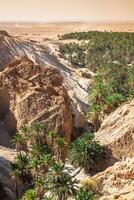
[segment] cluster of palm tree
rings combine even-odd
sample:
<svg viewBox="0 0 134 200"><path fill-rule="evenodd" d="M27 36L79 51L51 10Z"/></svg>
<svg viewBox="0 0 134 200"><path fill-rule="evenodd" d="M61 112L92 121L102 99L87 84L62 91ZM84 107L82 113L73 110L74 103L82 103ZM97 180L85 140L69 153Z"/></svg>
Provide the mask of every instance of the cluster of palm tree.
<svg viewBox="0 0 134 200"><path fill-rule="evenodd" d="M126 65L126 66L131 64L134 63L134 33L116 32L104 32L94 31L90 31L88 32L78 32L66 34L59 37L59 39L63 40L72 39L80 40L79 43L72 43L64 44L60 45L60 50L61 54L64 58L69 60L71 63L79 66L79 62L81 67L86 67L91 69L94 71L101 67L108 67L112 65L110 64L117 63L121 65L121 66Z"/></svg>
<svg viewBox="0 0 134 200"><path fill-rule="evenodd" d="M62 56L76 66L79 66L80 60L81 58L82 67L86 67L94 71L96 75L93 79L92 89L89 96L89 107L88 118L90 122L94 125L94 131L97 131L100 127L102 121L106 115L110 113L115 109L122 103L126 101L130 98L134 96L134 33L116 32L108 32L90 31L88 32L76 32L63 35L58 38L61 40L68 40L72 39L79 40L79 42L73 43L64 44L60 45L60 51Z"/></svg>
<svg viewBox="0 0 134 200"><path fill-rule="evenodd" d="M64 44L61 43L59 46L60 51L61 55L61 57L63 57L65 59L69 60L74 66L76 65L80 67L84 67L85 66L85 62L86 58L85 52L87 48L85 43L79 44L74 43Z"/></svg>
<svg viewBox="0 0 134 200"><path fill-rule="evenodd" d="M112 64L112 65L107 68L108 67L102 67L102 68L98 70L97 74L94 78L91 91L89 97L89 108L88 119L93 123L94 127L94 131L98 130L104 117L108 114L109 114L116 109L119 105L128 100L134 97L134 67L133 65L127 66L122 66L118 64Z"/></svg>
<svg viewBox="0 0 134 200"><path fill-rule="evenodd" d="M66 144L65 140L58 135L54 132L52 131L48 131L46 127L41 123L36 123L29 126L26 126L22 127L14 137L13 142L15 144L17 152L17 156L14 163L13 164L13 176L20 177L27 186L27 188L32 188L35 183L42 179L42 177L44 181L46 177L44 175L48 172L49 166L57 160L58 161L62 159L62 155L61 152L64 148ZM30 190L30 194L26 194L33 195L32 190ZM41 187L37 185L36 189Z"/></svg>
<svg viewBox="0 0 134 200"><path fill-rule="evenodd" d="M42 123L37 123L22 127L14 137L13 142L15 144L17 152L17 156L13 165L13 169L12 176L19 178L22 180L25 186L21 200L66 200L69 198L85 200L85 195L87 200L92 200L95 195L93 191L81 189L80 190L78 186L78 182L76 178L76 174L73 173L73 168L67 167L65 160L62 156L62 152L66 144L65 140L53 131L49 131ZM73 165L82 168L89 172L91 168L94 168L97 163L103 156L103 150L101 146L95 141L93 136L87 133L82 136L72 143L70 147L67 155L69 159Z"/></svg>

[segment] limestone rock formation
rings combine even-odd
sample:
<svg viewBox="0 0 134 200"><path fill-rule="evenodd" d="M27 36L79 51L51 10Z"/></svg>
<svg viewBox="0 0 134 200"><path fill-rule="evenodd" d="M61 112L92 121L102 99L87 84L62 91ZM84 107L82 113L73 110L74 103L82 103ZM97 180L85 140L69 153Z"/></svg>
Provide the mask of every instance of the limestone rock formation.
<svg viewBox="0 0 134 200"><path fill-rule="evenodd" d="M12 61L13 59L25 56L27 57L35 63L40 65L51 66L59 70L62 75L64 79L64 84L72 101L72 109L75 116L74 122L74 126L77 128L81 128L85 125L86 119L85 121L86 112L88 108L88 99L89 89L91 84L91 80L90 78L92 74L91 73L88 69L75 69L70 66L65 60L60 58L58 55L57 45L52 41L49 41L49 43L42 42L40 45L40 43L36 41L25 40L16 37L10 36L2 31L0 33L0 71L2 71L8 63Z"/></svg>
<svg viewBox="0 0 134 200"><path fill-rule="evenodd" d="M16 129L23 125L38 121L46 124L49 129L52 129L59 133L59 134L64 135L69 144L71 135L73 122L69 97L65 88L63 85L63 78L57 70L53 68L43 66L35 65L32 61L25 57L26 58L19 59L12 62L0 73L0 108L1 118L3 125L10 134L8 135L12 136ZM1 134L0 138L3 137Z"/></svg>
<svg viewBox="0 0 134 200"><path fill-rule="evenodd" d="M103 172L99 173L95 176L94 177L97 181L97 188L102 195L104 195L99 199L102 200L116 200L114 199L123 200L133 200L134 198L134 158L127 158L126 160L121 162L117 162L114 166L108 168Z"/></svg>
<svg viewBox="0 0 134 200"><path fill-rule="evenodd" d="M100 144L105 146L110 149L110 150L112 154L115 159L120 160L124 158L130 157L134 157L134 98L133 100L128 102L124 104L118 108L106 118L102 124L100 129L96 134L96 138L100 143Z"/></svg>

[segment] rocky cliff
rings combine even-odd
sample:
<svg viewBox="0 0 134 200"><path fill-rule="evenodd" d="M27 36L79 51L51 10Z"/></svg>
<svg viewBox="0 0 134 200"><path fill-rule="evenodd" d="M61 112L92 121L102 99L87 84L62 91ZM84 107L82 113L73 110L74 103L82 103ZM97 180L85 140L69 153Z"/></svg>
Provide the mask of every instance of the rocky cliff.
<svg viewBox="0 0 134 200"><path fill-rule="evenodd" d="M37 65L36 65L26 57L12 62L0 73L0 117L1 125L5 131L4 134L1 128L0 133L0 137L1 145L5 145L4 141L6 136L6 147L10 141L10 137L14 134L17 129L23 125L38 121L46 124L48 128L54 130L65 137L69 144L73 125L72 113L71 111L70 100L68 96L67 91L63 85L63 78L57 70L53 68Z"/></svg>
<svg viewBox="0 0 134 200"><path fill-rule="evenodd" d="M112 200L116 199L121 200L133 200L134 198L134 160L133 158L129 158L124 161L120 162L117 162L114 166L107 168L104 172L100 173L97 174L94 178L96 181L97 179L97 188L99 191L99 192L104 196L99 199L102 200Z"/></svg>
<svg viewBox="0 0 134 200"><path fill-rule="evenodd" d="M31 60L36 64L47 66L51 66L59 70L62 75L64 79L64 85L68 91L68 93L71 99L71 104L74 115L75 116L74 121L74 125L76 128L83 127L85 123L86 110L88 109L88 100L87 100L91 79L90 80L91 75L90 71L86 69L75 69L68 65L70 64L63 59L62 59L58 56L58 52L57 45L55 45L52 40L50 43L40 43L36 41L26 40L21 39L16 37L9 36L8 33L6 33L2 31L0 34L0 70L2 71L9 62L16 58L18 58L24 56L28 57Z"/></svg>
<svg viewBox="0 0 134 200"><path fill-rule="evenodd" d="M115 159L120 160L124 158L130 157L134 157L134 99L124 104L118 108L112 113L108 116L106 118L103 122L100 129L96 134L96 139L101 143L99 144L103 145L109 149L111 149L110 150L112 154Z"/></svg>
<svg viewBox="0 0 134 200"><path fill-rule="evenodd" d="M111 165L113 165L101 173L97 174L95 177L98 183L98 189L100 193L102 193L103 197L101 197L101 200L112 200L116 199L123 200L134 200L134 99L123 104L107 117L103 122L99 131L95 134L97 139L100 143L102 145L106 147L108 155L107 160L101 165L104 167Z"/></svg>

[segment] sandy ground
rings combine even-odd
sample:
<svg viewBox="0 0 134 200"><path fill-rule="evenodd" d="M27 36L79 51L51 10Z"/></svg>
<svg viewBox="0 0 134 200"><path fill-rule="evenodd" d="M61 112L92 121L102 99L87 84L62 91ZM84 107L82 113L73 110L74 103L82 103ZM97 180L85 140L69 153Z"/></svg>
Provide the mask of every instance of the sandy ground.
<svg viewBox="0 0 134 200"><path fill-rule="evenodd" d="M68 33L76 31L87 31L91 30L106 31L110 31L129 32L134 32L134 23L132 24L100 24L82 23L55 23L37 24L28 24L23 23L19 24L15 23L17 24L0 24L0 30L6 30L10 33L9 34L20 37L27 38L35 40L39 40L54 39L56 40L58 35L65 34L63 33Z"/></svg>

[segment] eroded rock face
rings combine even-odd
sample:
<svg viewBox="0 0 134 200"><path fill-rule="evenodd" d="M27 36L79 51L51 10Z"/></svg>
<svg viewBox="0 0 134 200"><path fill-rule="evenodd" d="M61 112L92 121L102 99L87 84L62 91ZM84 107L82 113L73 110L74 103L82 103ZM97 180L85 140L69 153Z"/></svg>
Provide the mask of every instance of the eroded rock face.
<svg viewBox="0 0 134 200"><path fill-rule="evenodd" d="M10 107L10 95L9 95L7 90L3 87L1 88L0 89L0 145L2 145L6 147L11 147L11 138L14 132L15 133L16 131L16 120L13 113L11 112Z"/></svg>
<svg viewBox="0 0 134 200"><path fill-rule="evenodd" d="M117 109L107 117L106 118L102 124L101 128L100 129L96 134L96 138L100 143L100 144L105 146L110 149L111 153L115 159L120 160L124 158L130 157L134 157L134 98L133 100L129 102L124 104Z"/></svg>
<svg viewBox="0 0 134 200"><path fill-rule="evenodd" d="M65 137L68 143L70 143L70 139L71 135L73 122L71 110L70 105L70 100L68 96L67 92L63 85L63 79L57 70L53 68L36 65L30 60L27 58L21 58L23 59L16 60L12 62L6 67L4 71L0 72L0 92L4 90L8 97L8 103L3 99L0 103L4 106L0 106L4 116L2 119L5 123L7 125L7 129L12 132L14 130L25 124L29 124L37 121L42 122L47 125L48 128L54 130ZM5 95L1 94L2 98L5 98ZM5 110L2 109L5 107Z"/></svg>
<svg viewBox="0 0 134 200"><path fill-rule="evenodd" d="M97 188L102 195L104 195L99 199L102 200L112 200L116 199L121 200L133 200L134 198L134 158L127 158L126 160L121 162L117 162L114 166L107 168L104 172L100 173L93 177L97 180Z"/></svg>
<svg viewBox="0 0 134 200"><path fill-rule="evenodd" d="M3 200L15 200L16 198L16 188L17 190L15 182L12 180L11 175L11 162L13 162L15 158L16 154L15 151L11 150L12 149L5 148L0 146L0 187L1 185L0 192L0 199Z"/></svg>
<svg viewBox="0 0 134 200"><path fill-rule="evenodd" d="M75 69L65 60L60 58L58 54L59 54L59 51L57 45L54 41L44 42L40 43L36 41L25 40L15 37L11 36L9 37L8 33L1 31L0 32L0 72L4 69L6 65L14 59L19 57L26 56L35 63L40 65L51 66L59 70L62 75L64 78L64 84L72 101L72 110L74 114L75 118L74 119L74 127L80 129L78 128L83 128L87 122L86 117L86 113L88 109L88 97L90 89L91 83L91 76L94 74L88 70L84 68L80 69Z"/></svg>

